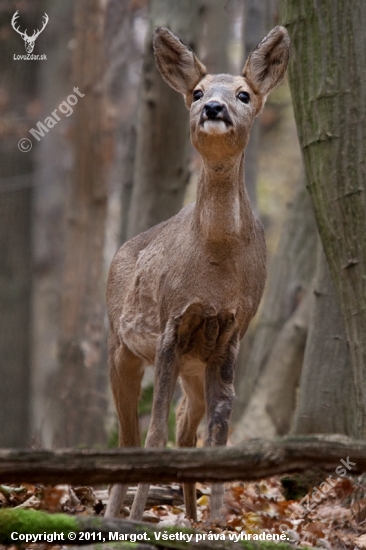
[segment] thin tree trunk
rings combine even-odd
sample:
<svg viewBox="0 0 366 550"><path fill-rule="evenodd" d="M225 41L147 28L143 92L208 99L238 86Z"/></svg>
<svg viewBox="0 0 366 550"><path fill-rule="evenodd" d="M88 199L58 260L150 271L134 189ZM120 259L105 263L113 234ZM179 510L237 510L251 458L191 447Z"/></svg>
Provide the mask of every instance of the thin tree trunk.
<svg viewBox="0 0 366 550"><path fill-rule="evenodd" d="M243 65L250 53L267 33L273 28L274 24L277 5L277 0L262 0L260 3L255 0L247 0L244 4L244 13L242 29L242 34L244 37L243 59L241 66ZM257 182L259 153L261 134L261 120L257 118L254 122L251 130L249 142L245 151L245 184L251 203L253 209L258 215L257 208ZM244 378L249 357L255 336L255 325L251 324L240 345L236 378L240 382L236 385L239 386L241 379Z"/></svg>
<svg viewBox="0 0 366 550"><path fill-rule="evenodd" d="M105 115L103 105L103 74L105 63L103 52L104 26L104 3L100 0L79 0L75 5L76 46L74 56L74 81L85 96L79 98L74 110L74 120L73 141L75 153L75 164L68 211L66 246L61 303L59 348L60 366L56 380L58 416L55 444L59 446L92 445L105 442L104 418L106 406L106 383L107 371L103 353L106 337L104 324L105 310L104 305L103 252L106 212L104 129Z"/></svg>
<svg viewBox="0 0 366 550"><path fill-rule="evenodd" d="M202 7L200 11L200 16L204 31L202 40L200 40L200 50L202 53L200 57L210 73L226 73L230 72L229 47L230 25L231 21L228 13L226 9L227 0L215 0L215 2L207 0L202 2Z"/></svg>
<svg viewBox="0 0 366 550"><path fill-rule="evenodd" d="M282 0L282 21L288 28L292 42L292 55L290 61L289 74L299 138L303 153L308 184L320 234L339 302L345 325L356 392L357 430L358 437L366 438L366 295L365 284L366 262L366 209L365 205L366 179L365 153L366 149L366 3L361 0L314 2L310 0Z"/></svg>
<svg viewBox="0 0 366 550"><path fill-rule="evenodd" d="M113 202L119 201L121 206L120 226L114 233L118 233L117 246L126 241L127 235L127 223L133 185L133 177L135 158L138 91L142 62L142 51L136 39L135 26L147 16L147 8L139 9L139 3L132 3L128 0L108 0L108 4L106 16L106 50L108 61L105 79L109 108L114 114L112 122L114 129L114 157L110 172L109 185L112 189L114 196L110 203L114 208Z"/></svg>
<svg viewBox="0 0 366 550"><path fill-rule="evenodd" d="M10 4L0 6L0 24L3 35L0 62L0 88L2 92L2 128L0 146L0 324L0 446L24 447L29 444L30 393L31 317L31 294L32 276L31 253L31 210L34 180L34 166L35 160L34 149L24 153L17 147L20 139L32 137L27 133L34 123L28 109L36 94L36 86L38 71L37 62L13 61L13 54L25 54L24 43L20 36L11 29L10 22L16 8ZM40 4L37 0L29 11L23 10L21 23L29 28L37 27Z"/></svg>
<svg viewBox="0 0 366 550"><path fill-rule="evenodd" d="M256 0L246 0L244 6L243 30L244 40L244 59L247 59L250 53L274 25L277 0L261 0L261 3ZM257 199L256 186L258 167L258 150L260 138L260 120L256 119L254 123L250 135L250 139L245 152L245 182L252 206L256 212L257 209Z"/></svg>
<svg viewBox="0 0 366 550"><path fill-rule="evenodd" d="M155 27L161 25L167 26L194 50L196 46L196 37L199 32L198 23L198 15L199 3L192 0L187 0L183 3L179 0L152 0L150 11L150 29L147 37L141 84L134 179L128 224L127 237L130 238L177 213L182 205L185 188L189 178L189 154L190 146L189 139L188 114L182 97L165 83L158 72L155 63L152 46L152 34Z"/></svg>
<svg viewBox="0 0 366 550"><path fill-rule="evenodd" d="M311 317L299 390L298 406L294 423L293 432L299 434L326 433L340 433L352 435L356 432L355 420L356 416L355 405L355 390L353 384L352 373L346 336L344 326L335 291L321 243L319 241L316 278L311 299Z"/></svg>
<svg viewBox="0 0 366 550"><path fill-rule="evenodd" d="M35 150L37 166L37 184L33 192L32 226L33 232L32 251L33 271L32 324L32 367L31 432L33 442L43 447L52 447L55 425L53 412L56 395L52 386L52 378L57 370L58 319L55 313L59 311L60 301L61 272L64 252L64 243L65 189L69 180L69 173L67 169L70 147L68 141L60 137L68 121L64 119L58 123L62 129L51 130L38 144ZM45 41L45 50L53 63L39 63L39 96L42 106L42 111L39 115L39 120L45 120L52 112L72 91L72 86L65 76L70 70L70 53L67 46L71 39L73 31L72 24L73 9L71 0L60 2L48 0L43 9L50 16L46 34L42 35Z"/></svg>

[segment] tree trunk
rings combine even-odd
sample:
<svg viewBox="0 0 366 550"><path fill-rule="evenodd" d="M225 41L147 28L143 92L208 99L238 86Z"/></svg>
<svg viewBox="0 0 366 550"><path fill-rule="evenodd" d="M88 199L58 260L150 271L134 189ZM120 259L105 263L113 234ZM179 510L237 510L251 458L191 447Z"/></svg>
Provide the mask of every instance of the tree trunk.
<svg viewBox="0 0 366 550"><path fill-rule="evenodd" d="M281 347L288 338L288 329L287 322L292 323L291 318L296 320L296 311L307 292L315 269L316 257L314 253L316 245L317 234L311 205L303 182L301 182L290 205L277 252L272 265L262 308L256 329L254 340L247 363L244 377L240 379L237 389L238 398L234 417L239 434L241 422L245 422L246 410L255 391L257 383L264 372L271 377L272 360L276 357L271 353L283 330ZM292 379L291 389L284 385L277 399L293 403L293 394L296 384L296 379ZM303 344L300 338L296 354L301 351ZM266 392L269 400L272 387L267 385ZM286 368L290 368L289 363L283 362L285 377ZM295 354L295 347L291 351ZM295 369L298 373L298 365ZM291 345L295 343L294 339Z"/></svg>
<svg viewBox="0 0 366 550"><path fill-rule="evenodd" d="M262 2L257 2L257 0L246 0L244 7L244 13L242 29L242 34L244 38L243 58L240 68L241 69L250 53L268 32L273 28L275 20L275 15L277 11L277 0L262 0ZM261 134L261 120L257 118L254 122L251 130L249 142L245 151L245 185L254 211L258 216L257 201L257 184L259 153ZM240 381L244 377L248 360L255 336L255 324L252 323L240 345L236 379Z"/></svg>
<svg viewBox="0 0 366 550"><path fill-rule="evenodd" d="M202 2L202 7L200 11L200 17L203 29L203 36L200 42L200 58L207 68L210 73L230 73L229 46L230 27L231 23L228 11L225 8L227 4L227 0L215 0L215 2L206 0Z"/></svg>
<svg viewBox="0 0 366 550"><path fill-rule="evenodd" d="M273 29L277 4L277 0L262 0L259 2L256 0L246 0L244 6L243 30L244 40L244 62L251 52L268 32ZM260 138L260 120L256 119L253 125L250 135L250 139L245 151L245 183L253 209L257 212L257 201L256 186L258 167L258 150Z"/></svg>
<svg viewBox="0 0 366 550"><path fill-rule="evenodd" d="M147 36L141 83L134 180L127 231L127 237L130 238L177 213L182 205L185 188L189 178L189 116L182 97L165 83L158 72L155 63L152 45L152 34L155 26L166 25L186 43L195 50L196 46L196 37L198 33L198 13L199 3L192 0L187 0L183 3L179 0L152 0L150 11L150 29Z"/></svg>
<svg viewBox="0 0 366 550"><path fill-rule="evenodd" d="M58 128L53 129L38 143L35 150L37 167L37 183L33 192L32 224L33 236L32 248L33 272L32 323L32 369L31 430L33 443L42 447L52 447L55 425L53 411L58 389L52 388L52 379L58 367L57 352L58 332L59 328L57 315L60 305L61 272L64 252L64 240L65 190L70 177L67 160L70 156L70 143L61 136L68 123L68 119L59 121ZM69 79L64 77L70 73L70 52L67 46L71 39L73 31L72 24L73 9L71 0L60 2L48 0L44 7L45 12L50 16L46 34L41 35L45 41L45 50L53 63L39 63L39 98L42 108L38 118L43 121L73 91Z"/></svg>
<svg viewBox="0 0 366 550"><path fill-rule="evenodd" d="M345 325L356 392L357 426L357 437L366 438L366 297L365 284L366 262L366 211L365 207L366 173L365 155L366 145L366 37L365 33L366 17L366 3L361 0L313 2L309 0L282 0L282 21L288 28L292 42L292 55L290 61L289 75L300 142L303 152L308 185L320 234L339 302Z"/></svg>
<svg viewBox="0 0 366 550"><path fill-rule="evenodd" d="M237 423L235 431L232 437L233 441L239 443L247 439L259 437L271 437L288 433L291 424L296 402L296 393L301 372L307 334L309 313L309 293L307 292L292 315L283 327L266 362L265 368L261 374L244 414Z"/></svg>
<svg viewBox="0 0 366 550"><path fill-rule="evenodd" d="M106 16L106 51L108 62L105 79L109 110L114 113L110 124L113 124L114 156L108 183L114 196L108 201L111 208L115 208L116 203L120 204L121 210L119 221L120 225L113 233L117 235L117 242L110 245L114 256L115 248L127 240L127 222L132 192L136 144L136 120L138 100L138 92L142 63L142 49L137 41L135 29L147 16L147 8L139 6L139 4L128 0L108 0L108 4Z"/></svg>
<svg viewBox="0 0 366 550"><path fill-rule="evenodd" d="M295 419L293 432L299 434L324 433L341 433L354 436L356 429L355 393L347 343L344 326L335 291L321 243L319 241L316 278L311 299L311 317L299 390L298 405Z"/></svg>
<svg viewBox="0 0 366 550"><path fill-rule="evenodd" d="M75 5L76 47L74 51L74 81L85 96L79 98L73 114L75 122L72 136L75 154L75 163L68 211L66 245L61 304L59 350L60 365L55 387L58 397L56 401L57 429L54 443L59 446L93 445L105 442L106 377L107 371L103 352L106 338L104 323L105 313L104 302L103 255L106 209L105 166L105 115L103 105L103 74L105 63L103 52L104 26L104 3L99 0L79 0Z"/></svg>
<svg viewBox="0 0 366 550"><path fill-rule="evenodd" d="M0 333L0 446L24 447L29 444L30 393L31 317L31 287L32 283L31 242L32 229L31 224L32 186L36 183L34 172L35 155L34 149L24 153L17 145L21 139L31 137L28 132L34 122L31 114L31 104L36 95L36 85L39 66L38 62L13 60L13 54L25 55L24 43L20 36L11 29L10 22L15 9L12 3L0 6L0 24L2 35L2 52L0 57L2 112L2 125L0 149ZM22 11L21 25L29 28L35 28L39 24L40 2L36 1L29 8ZM24 142L25 148L30 144ZM42 43L40 38L37 47Z"/></svg>

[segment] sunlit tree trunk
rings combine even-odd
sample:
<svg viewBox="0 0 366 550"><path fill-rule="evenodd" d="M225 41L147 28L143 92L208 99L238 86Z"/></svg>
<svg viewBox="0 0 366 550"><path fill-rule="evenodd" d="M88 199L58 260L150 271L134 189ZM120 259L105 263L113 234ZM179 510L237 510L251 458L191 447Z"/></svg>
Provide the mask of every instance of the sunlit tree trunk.
<svg viewBox="0 0 366 550"><path fill-rule="evenodd" d="M357 421L357 437L366 437L366 251L366 208L365 204L366 176L365 152L366 148L366 33L366 3L361 0L314 2L310 0L282 0L282 21L288 28L292 42L292 55L290 61L289 74L299 138L303 153L308 184L320 234L342 313L349 347L356 395Z"/></svg>

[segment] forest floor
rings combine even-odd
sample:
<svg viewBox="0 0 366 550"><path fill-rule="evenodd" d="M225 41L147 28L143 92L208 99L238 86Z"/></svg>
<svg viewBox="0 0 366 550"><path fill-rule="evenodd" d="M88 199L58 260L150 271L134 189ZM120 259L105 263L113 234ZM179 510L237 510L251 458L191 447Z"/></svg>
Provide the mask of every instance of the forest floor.
<svg viewBox="0 0 366 550"><path fill-rule="evenodd" d="M332 487L326 495L316 490L326 478L327 474L317 471L296 476L274 477L257 482L240 482L226 485L225 501L227 513L225 527L213 525L209 522L209 485L197 484L198 492L198 521L194 523L185 518L182 493L179 485L160 486L156 487L158 501L170 503L156 505L146 510L143 520L161 527L173 526L180 527L189 527L202 531L211 531L217 533L281 533L281 526L287 524L289 528L288 534L294 547L336 549L366 549L366 476L350 476L334 481ZM24 508L86 516L103 515L108 495L107 488L73 487L66 485L50 486L34 485L8 486L0 485L0 508ZM51 549L53 545L43 543L23 546L35 550ZM133 499L133 490L127 496L128 505ZM127 518L130 509L126 506L122 511ZM303 496L310 487L308 494Z"/></svg>

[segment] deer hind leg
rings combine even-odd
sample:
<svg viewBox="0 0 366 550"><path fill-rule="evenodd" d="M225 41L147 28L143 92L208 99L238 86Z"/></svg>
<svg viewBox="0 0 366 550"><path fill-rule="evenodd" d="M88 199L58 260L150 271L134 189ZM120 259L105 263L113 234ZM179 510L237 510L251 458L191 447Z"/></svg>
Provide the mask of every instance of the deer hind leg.
<svg viewBox="0 0 366 550"><path fill-rule="evenodd" d="M176 427L178 447L195 447L197 440L197 431L199 424L203 417L205 412L204 391L204 383L203 376L192 376L180 374L181 384L184 395L177 411ZM195 483L184 483L183 486L186 515L194 520L197 520L197 515L196 492Z"/></svg>
<svg viewBox="0 0 366 550"><path fill-rule="evenodd" d="M179 356L177 353L177 341L176 320L172 319L168 323L165 331L160 338L158 343L156 355L155 367L154 393L151 419L146 440L145 447L165 447L168 437L168 420L170 405L177 379L179 367ZM144 511L149 490L150 484L139 484L131 511L130 519L137 521L141 519Z"/></svg>
<svg viewBox="0 0 366 550"><path fill-rule="evenodd" d="M119 424L119 447L137 447L141 446L137 408L143 371L143 360L134 355L122 341L118 343L116 337L111 333L109 339L109 354L110 376L112 391L117 411ZM114 484L111 490L105 515L107 517L116 517L119 513L129 485L121 484Z"/></svg>
<svg viewBox="0 0 366 550"><path fill-rule="evenodd" d="M233 384L234 372L237 358L239 343L238 335L230 330L233 324L233 315L228 314L219 319L220 329L220 334L218 339L217 346L208 363L206 368L205 393L207 416L207 421L205 442L205 446L225 446L227 442L229 425L232 409L233 402L235 395ZM211 518L215 520L221 519L224 488L223 484L213 484L211 488Z"/></svg>

